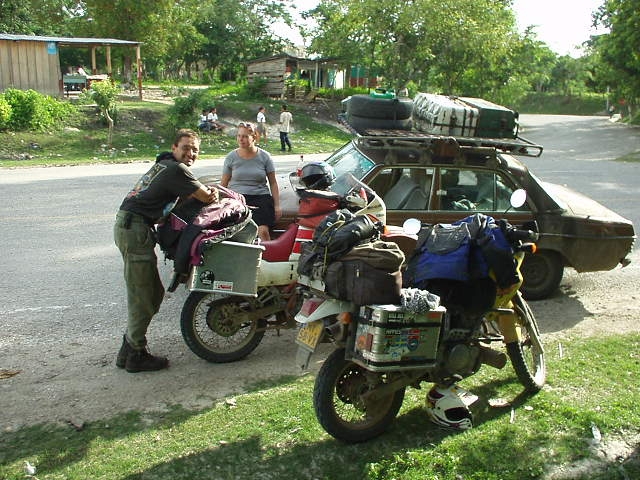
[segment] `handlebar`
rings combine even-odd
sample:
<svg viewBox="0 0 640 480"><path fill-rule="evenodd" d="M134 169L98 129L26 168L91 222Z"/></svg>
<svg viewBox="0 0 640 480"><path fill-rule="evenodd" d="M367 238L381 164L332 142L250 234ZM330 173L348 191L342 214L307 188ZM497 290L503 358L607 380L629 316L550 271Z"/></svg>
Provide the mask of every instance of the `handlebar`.
<svg viewBox="0 0 640 480"><path fill-rule="evenodd" d="M535 242L539 240L539 235L536 231L513 228L506 233L507 237L510 242L516 242L520 241L525 242Z"/></svg>

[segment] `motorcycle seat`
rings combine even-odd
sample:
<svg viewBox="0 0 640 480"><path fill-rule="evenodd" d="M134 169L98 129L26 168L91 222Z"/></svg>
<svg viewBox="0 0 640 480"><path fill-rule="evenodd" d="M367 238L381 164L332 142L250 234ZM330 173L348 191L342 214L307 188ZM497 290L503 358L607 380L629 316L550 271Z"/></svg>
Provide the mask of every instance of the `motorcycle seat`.
<svg viewBox="0 0 640 480"><path fill-rule="evenodd" d="M261 242L260 245L264 246L265 250L262 255L263 260L271 262L281 262L288 261L291 253L292 252L298 229L298 224L292 223L285 232L275 239Z"/></svg>

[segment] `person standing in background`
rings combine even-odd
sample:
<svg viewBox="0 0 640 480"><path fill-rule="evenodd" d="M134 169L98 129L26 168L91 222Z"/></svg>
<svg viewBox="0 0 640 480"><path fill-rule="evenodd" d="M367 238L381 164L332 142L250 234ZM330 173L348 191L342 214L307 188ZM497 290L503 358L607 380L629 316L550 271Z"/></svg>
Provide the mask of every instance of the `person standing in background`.
<svg viewBox="0 0 640 480"><path fill-rule="evenodd" d="M288 147L288 151L292 151L292 146L290 141L288 135L290 131L290 127L292 122L292 114L288 110L287 104L282 104L281 111L279 120L280 126L279 131L280 135L281 151L286 151L285 147Z"/></svg>
<svg viewBox="0 0 640 480"><path fill-rule="evenodd" d="M237 138L238 148L229 153L224 160L223 169L220 184L244 196L247 204L252 207L252 219L258 226L258 236L263 241L270 240L270 229L281 215L279 191L273 160L270 154L256 145L257 134L254 125L248 122L241 122L238 126Z"/></svg>
<svg viewBox="0 0 640 480"><path fill-rule="evenodd" d="M267 134L266 117L266 110L264 106L260 106L257 115L256 119L257 123L257 134L256 143L260 143L263 137L265 146L268 142Z"/></svg>

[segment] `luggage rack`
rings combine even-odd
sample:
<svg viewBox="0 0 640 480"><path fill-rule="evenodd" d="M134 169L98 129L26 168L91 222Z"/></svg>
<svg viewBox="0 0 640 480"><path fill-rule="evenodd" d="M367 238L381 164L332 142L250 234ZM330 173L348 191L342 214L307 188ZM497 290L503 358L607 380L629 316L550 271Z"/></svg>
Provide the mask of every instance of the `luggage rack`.
<svg viewBox="0 0 640 480"><path fill-rule="evenodd" d="M543 146L534 143L522 137L512 139L506 138L489 138L473 137L445 136L406 130L390 130L368 129L358 134L356 140L359 144L371 147L382 146L389 148L397 147L401 144L406 147L407 141L425 146L446 146L453 147L490 148L514 155L533 157L540 157L543 151Z"/></svg>

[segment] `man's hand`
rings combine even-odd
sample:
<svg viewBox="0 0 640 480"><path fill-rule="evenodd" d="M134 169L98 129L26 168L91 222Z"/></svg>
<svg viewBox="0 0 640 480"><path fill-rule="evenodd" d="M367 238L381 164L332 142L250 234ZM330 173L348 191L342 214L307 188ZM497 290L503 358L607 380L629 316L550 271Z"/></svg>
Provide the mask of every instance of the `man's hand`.
<svg viewBox="0 0 640 480"><path fill-rule="evenodd" d="M204 203L208 204L218 202L219 200L218 190L214 187L210 187L208 186L202 185L193 195L196 199Z"/></svg>

